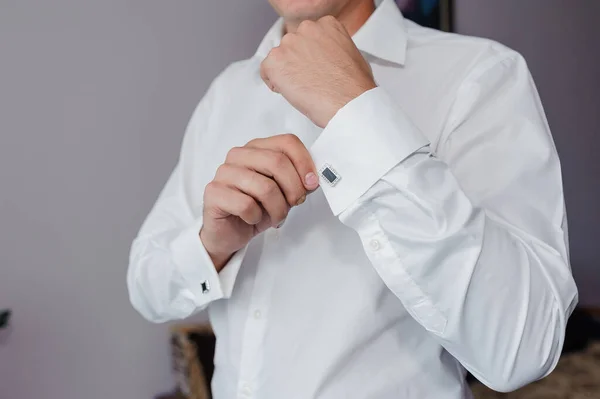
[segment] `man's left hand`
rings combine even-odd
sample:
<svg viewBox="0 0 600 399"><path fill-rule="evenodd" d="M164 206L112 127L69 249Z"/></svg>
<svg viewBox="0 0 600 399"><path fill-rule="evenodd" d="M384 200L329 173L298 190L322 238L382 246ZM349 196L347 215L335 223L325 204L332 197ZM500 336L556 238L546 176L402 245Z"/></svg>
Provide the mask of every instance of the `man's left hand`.
<svg viewBox="0 0 600 399"><path fill-rule="evenodd" d="M343 25L331 15L316 21L302 21L296 32L283 35L280 46L273 48L261 65L261 75L266 84L274 91L281 94L293 106L308 117L317 125L324 128L340 108L366 91L376 87L370 66L355 45Z"/></svg>

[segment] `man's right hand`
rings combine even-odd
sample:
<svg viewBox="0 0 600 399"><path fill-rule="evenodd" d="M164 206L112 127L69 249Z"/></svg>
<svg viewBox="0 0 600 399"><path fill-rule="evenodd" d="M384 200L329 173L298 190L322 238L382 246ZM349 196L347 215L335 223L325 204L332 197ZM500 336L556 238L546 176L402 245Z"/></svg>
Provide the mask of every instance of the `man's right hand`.
<svg viewBox="0 0 600 399"><path fill-rule="evenodd" d="M244 146L231 149L224 163L218 169L214 179L207 185L204 195L203 226L200 232L200 238L218 272L222 269L234 253L245 246L253 237L271 227L277 228L283 223L291 207L300 205L305 201L307 193L318 188L318 179L313 161L306 147L295 135L285 134L266 138L253 140Z"/></svg>

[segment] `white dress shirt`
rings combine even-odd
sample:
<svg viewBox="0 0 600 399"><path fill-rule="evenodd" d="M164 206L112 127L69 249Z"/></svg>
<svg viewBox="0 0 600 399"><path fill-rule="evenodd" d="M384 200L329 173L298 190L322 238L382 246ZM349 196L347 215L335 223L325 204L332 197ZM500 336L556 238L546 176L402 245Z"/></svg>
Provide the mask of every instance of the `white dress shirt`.
<svg viewBox="0 0 600 399"><path fill-rule="evenodd" d="M352 39L371 65L379 87L356 98L340 110L322 130L265 86L259 75L260 62L282 37L282 20L269 31L253 58L230 65L213 83L195 111L184 138L180 160L132 246L127 283L133 305L145 318L157 322L184 318L207 307L217 339L213 392L215 399L343 399L455 399L471 397L464 379L466 368L491 389L510 391L550 373L559 358L567 319L578 299L568 260L567 228L559 161L542 107L524 59L517 53L492 41L429 30L404 19L393 0L385 0ZM321 175L321 186L303 205L293 208L282 228L267 231L253 239L218 274L198 236L202 223L203 192L231 147L244 145L248 140L290 132L296 134L309 149L319 170L327 166L338 180L333 186Z"/></svg>

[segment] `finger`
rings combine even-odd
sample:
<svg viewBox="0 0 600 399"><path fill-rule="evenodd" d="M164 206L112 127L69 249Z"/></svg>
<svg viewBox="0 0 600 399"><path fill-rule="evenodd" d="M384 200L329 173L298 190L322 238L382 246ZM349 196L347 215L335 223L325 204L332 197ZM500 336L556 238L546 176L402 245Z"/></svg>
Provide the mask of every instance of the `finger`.
<svg viewBox="0 0 600 399"><path fill-rule="evenodd" d="M292 32L288 32L281 38L280 42L279 47L286 47L288 48L293 45L293 44L296 40L298 36L297 34Z"/></svg>
<svg viewBox="0 0 600 399"><path fill-rule="evenodd" d="M268 149L284 153L291 161L301 178L306 189L310 191L315 190L318 186L318 180L314 164L309 152L299 138L292 134L284 134L265 138L255 139L249 142L245 147Z"/></svg>
<svg viewBox="0 0 600 399"><path fill-rule="evenodd" d="M328 27L333 28L339 32L349 36L348 32L343 24L336 18L330 15L329 15L321 17L318 21L320 25Z"/></svg>
<svg viewBox="0 0 600 399"><path fill-rule="evenodd" d="M246 223L250 225L257 225L263 217L263 212L260 206L254 198L238 190L223 184L213 181L206 186L204 198L204 205L206 210L215 214L221 214L223 218L231 215L239 217Z"/></svg>
<svg viewBox="0 0 600 399"><path fill-rule="evenodd" d="M309 35L315 32L318 28L319 27L318 22L308 19L301 21L296 30L299 34L304 35Z"/></svg>
<svg viewBox="0 0 600 399"><path fill-rule="evenodd" d="M271 91L278 93L270 77L271 71L274 67L275 59L279 50L276 46L275 48L271 49L271 50L267 56L262 62L260 66L260 75L263 81Z"/></svg>
<svg viewBox="0 0 600 399"><path fill-rule="evenodd" d="M239 190L257 200L265 210L269 216L273 227L278 226L286 218L290 208L285 198L278 185L274 180L252 170L246 168L228 164L223 164L219 168L215 177L215 181Z"/></svg>
<svg viewBox="0 0 600 399"><path fill-rule="evenodd" d="M349 41L353 43L351 36L346 29L345 26L334 17L332 16L326 16L321 18L318 22L319 27L330 34L330 37L335 39L338 44L342 46L347 45Z"/></svg>
<svg viewBox="0 0 600 399"><path fill-rule="evenodd" d="M274 179L281 189L289 205L294 206L302 204L306 198L306 190L299 174L289 158L283 152L260 148L236 147L229 151L225 163L250 169Z"/></svg>

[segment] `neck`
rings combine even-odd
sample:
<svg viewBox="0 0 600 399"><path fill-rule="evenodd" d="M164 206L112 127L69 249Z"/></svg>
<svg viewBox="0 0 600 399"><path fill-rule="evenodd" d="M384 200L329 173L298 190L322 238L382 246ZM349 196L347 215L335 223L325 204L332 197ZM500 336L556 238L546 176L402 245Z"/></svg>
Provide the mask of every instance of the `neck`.
<svg viewBox="0 0 600 399"><path fill-rule="evenodd" d="M349 1L339 12L334 15L344 26L350 35L351 36L355 34L369 18L375 10L375 6L374 1L370 0L364 1ZM285 21L285 32L294 32L301 21Z"/></svg>

